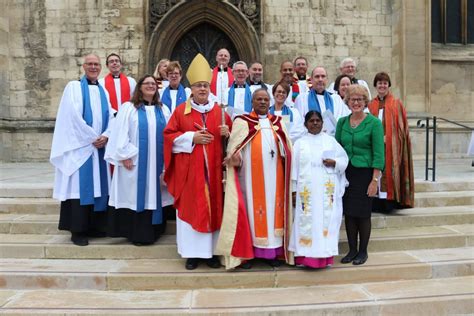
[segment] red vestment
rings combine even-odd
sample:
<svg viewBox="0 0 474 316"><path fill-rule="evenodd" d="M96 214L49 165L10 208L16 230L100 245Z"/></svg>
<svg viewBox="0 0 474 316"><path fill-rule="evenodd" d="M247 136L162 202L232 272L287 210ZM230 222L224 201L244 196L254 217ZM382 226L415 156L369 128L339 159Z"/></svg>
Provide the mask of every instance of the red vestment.
<svg viewBox="0 0 474 316"><path fill-rule="evenodd" d="M219 68L216 66L212 71L212 78L210 84L210 91L215 95L217 95L217 75L219 71ZM226 88L230 87L234 81L234 78L232 74L232 69L229 67L227 67L228 82L228 86Z"/></svg>
<svg viewBox="0 0 474 316"><path fill-rule="evenodd" d="M119 104L118 103L115 86L113 75L109 73L104 79L105 87L109 93L110 102L113 109L118 110ZM122 73L120 73L120 78L121 100L122 104L130 100L130 84L127 77Z"/></svg>
<svg viewBox="0 0 474 316"><path fill-rule="evenodd" d="M222 115L221 108L216 104L207 114L202 114L192 108L185 102L176 108L164 131L164 150L165 172L164 179L168 186L168 190L175 200L174 206L178 211L178 217L182 220L191 225L194 230L203 233L209 233L220 229L222 220L223 200L222 168L223 152L219 126L222 125ZM185 133L190 131L195 132L205 126L215 139L208 145L195 144L192 153L172 153L174 140ZM226 124L231 128L232 123L230 117L225 113Z"/></svg>
<svg viewBox="0 0 474 316"><path fill-rule="evenodd" d="M381 184L381 190L387 192L387 199L396 201L403 207L414 207L414 177L411 144L409 133L409 128L405 109L400 100L395 98L390 92L382 102L376 97L367 105L371 114L377 117L380 109L384 109L382 123L384 128L385 140L385 170L384 168Z"/></svg>

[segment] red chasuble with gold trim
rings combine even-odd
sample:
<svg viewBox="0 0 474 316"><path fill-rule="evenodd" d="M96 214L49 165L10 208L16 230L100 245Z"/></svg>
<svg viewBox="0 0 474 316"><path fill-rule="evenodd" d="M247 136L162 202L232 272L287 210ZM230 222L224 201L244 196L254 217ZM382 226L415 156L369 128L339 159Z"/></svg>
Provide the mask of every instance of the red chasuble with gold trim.
<svg viewBox="0 0 474 316"><path fill-rule="evenodd" d="M192 226L194 230L203 233L209 233L220 229L222 219L223 203L222 172L223 152L220 131L222 115L220 107L216 104L208 113L203 114L193 109L185 102L181 106L177 106L164 131L164 147L165 173L164 179L167 184L169 192L175 198L174 206L178 211L179 218ZM214 140L208 145L195 145L192 153L172 153L173 142L178 137L189 131L197 131L204 127L214 136ZM226 124L230 127L232 123L230 118L226 113Z"/></svg>

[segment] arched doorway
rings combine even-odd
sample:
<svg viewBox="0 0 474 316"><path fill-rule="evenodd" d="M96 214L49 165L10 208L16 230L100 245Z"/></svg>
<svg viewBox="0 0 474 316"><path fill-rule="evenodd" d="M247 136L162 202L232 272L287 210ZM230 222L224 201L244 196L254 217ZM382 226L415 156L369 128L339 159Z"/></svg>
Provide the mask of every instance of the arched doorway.
<svg viewBox="0 0 474 316"><path fill-rule="evenodd" d="M190 62L197 52L201 52L207 59L211 66L215 66L215 57L217 49L224 47L228 48L231 54L231 61L242 60L248 62L260 58L261 50L258 32L260 23L256 14L260 6L238 6L227 1L207 0L196 1L192 0L175 0L173 4L162 7L157 5L150 9L150 19L155 19L156 24L150 23L151 30L146 63L149 71L153 71L158 61L163 58L179 59L185 71Z"/></svg>
<svg viewBox="0 0 474 316"><path fill-rule="evenodd" d="M234 44L226 34L210 23L201 23L182 36L177 42L171 54L171 60L178 60L183 68L183 73L185 74L192 60L196 55L197 53L201 53L209 62L212 68L215 67L216 62L215 58L217 51L221 48L225 48L229 50L231 57L230 65L239 60L239 56ZM184 78L185 84L188 78Z"/></svg>

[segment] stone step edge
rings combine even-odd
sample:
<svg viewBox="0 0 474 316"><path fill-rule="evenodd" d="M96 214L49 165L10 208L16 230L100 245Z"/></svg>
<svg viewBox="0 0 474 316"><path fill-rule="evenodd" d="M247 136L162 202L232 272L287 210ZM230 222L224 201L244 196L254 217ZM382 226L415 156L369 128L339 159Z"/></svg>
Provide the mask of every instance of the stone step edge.
<svg viewBox="0 0 474 316"><path fill-rule="evenodd" d="M376 283L365 283L354 285L330 285L263 290L259 289L214 289L147 291L87 291L81 290L65 291L38 290L4 291L0 303L2 313L20 313L47 312L48 314L83 313L100 315L106 313L138 313L151 312L147 315L162 314L173 315L192 314L233 315L238 314L266 315L270 314L275 315L306 315L311 312L344 314L357 312L359 314L409 314L416 310L422 311L427 314L469 314L473 312L472 302L474 290L465 288L474 282L473 277L459 277L440 280L406 281L395 281L384 284ZM269 301L269 297L280 298ZM301 296L301 302L295 302ZM92 301L90 297L99 298Z"/></svg>

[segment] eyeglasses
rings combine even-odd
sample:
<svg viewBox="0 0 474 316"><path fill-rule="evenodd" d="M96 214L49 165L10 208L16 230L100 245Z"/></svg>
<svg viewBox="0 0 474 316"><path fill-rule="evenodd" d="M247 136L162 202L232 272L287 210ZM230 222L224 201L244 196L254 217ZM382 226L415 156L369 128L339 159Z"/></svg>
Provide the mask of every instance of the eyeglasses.
<svg viewBox="0 0 474 316"><path fill-rule="evenodd" d="M155 86L158 85L154 82L143 82L142 85L151 86Z"/></svg>
<svg viewBox="0 0 474 316"><path fill-rule="evenodd" d="M109 59L108 62L109 64L114 63L120 63L120 60L118 59Z"/></svg>
<svg viewBox="0 0 474 316"><path fill-rule="evenodd" d="M84 65L86 65L88 67L100 67L101 65L100 63L96 63L90 62L88 63L84 63Z"/></svg>
<svg viewBox="0 0 474 316"><path fill-rule="evenodd" d="M207 83L197 83L195 84L194 84L191 86L199 89L204 88L206 89L209 88L210 85Z"/></svg>
<svg viewBox="0 0 474 316"><path fill-rule="evenodd" d="M247 69L236 69L238 70L233 70L233 72L238 73L244 73L248 71Z"/></svg>
<svg viewBox="0 0 474 316"><path fill-rule="evenodd" d="M362 98L351 98L350 97L349 102L354 103L361 103L365 100Z"/></svg>
<svg viewBox="0 0 474 316"><path fill-rule="evenodd" d="M276 90L275 93L275 95L278 94L286 95L287 94L285 90Z"/></svg>

